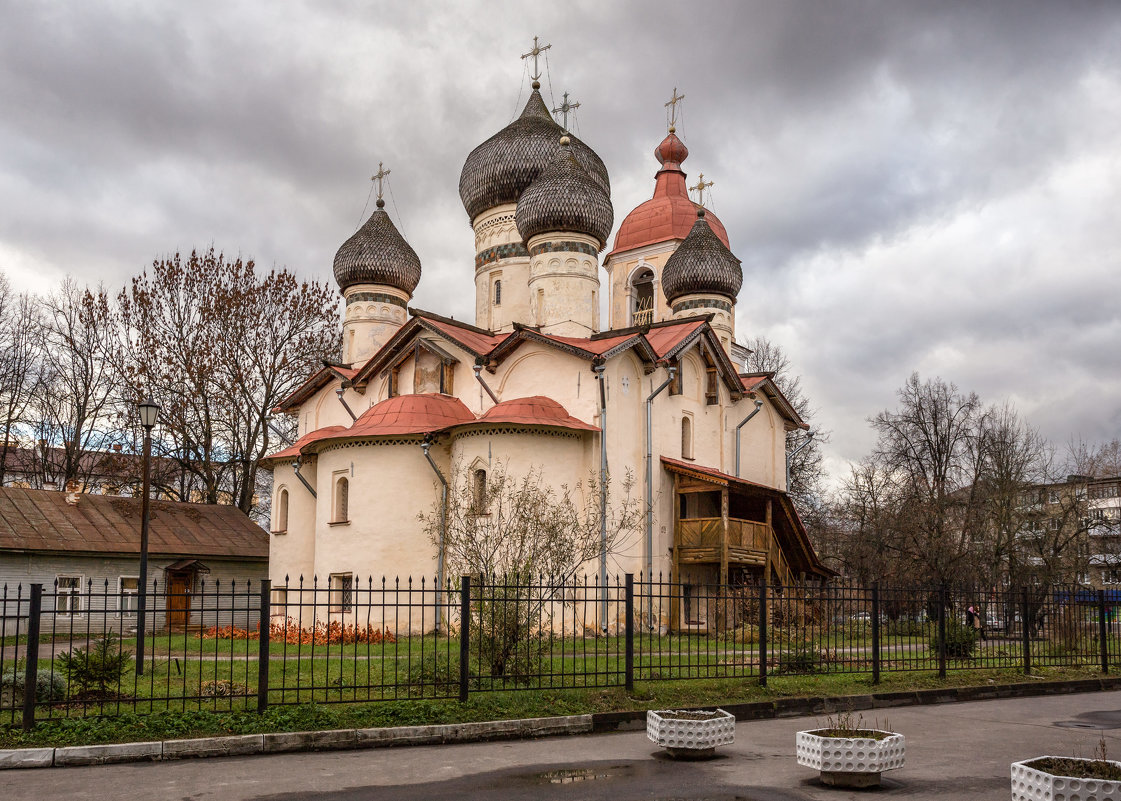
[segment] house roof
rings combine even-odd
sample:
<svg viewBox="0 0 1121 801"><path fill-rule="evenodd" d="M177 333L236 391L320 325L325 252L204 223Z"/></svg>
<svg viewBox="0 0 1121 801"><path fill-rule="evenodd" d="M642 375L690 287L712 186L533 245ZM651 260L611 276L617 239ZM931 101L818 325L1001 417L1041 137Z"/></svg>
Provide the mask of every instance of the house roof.
<svg viewBox="0 0 1121 801"><path fill-rule="evenodd" d="M588 424L570 415L561 403L544 396L534 396L504 401L487 410L477 422L493 424L499 423L530 426L546 426L588 431L600 431L597 427Z"/></svg>
<svg viewBox="0 0 1121 801"><path fill-rule="evenodd" d="M448 395L434 394L409 394L392 397L375 404L360 416L351 427L335 434L329 438L421 434L431 433L462 423L475 421L475 416L459 398Z"/></svg>
<svg viewBox="0 0 1121 801"><path fill-rule="evenodd" d="M339 425L334 425L317 429L304 435L291 445L262 459L263 463L297 458L302 452L304 447L320 439L328 438L336 434L347 430L345 426Z"/></svg>
<svg viewBox="0 0 1121 801"><path fill-rule="evenodd" d="M359 371L354 368L325 363L323 367L315 373L289 395L277 404L271 411L277 413L287 411L301 404L325 386L336 380L351 381Z"/></svg>
<svg viewBox="0 0 1121 801"><path fill-rule="evenodd" d="M0 487L0 550L133 555L140 551L141 498L82 494L75 505L70 505L64 492ZM234 557L263 560L268 558L269 535L236 507L152 500L150 505L149 553L168 556L201 557Z"/></svg>
<svg viewBox="0 0 1121 801"><path fill-rule="evenodd" d="M795 507L788 494L781 490L736 477L716 469L663 456L660 460L665 470L733 489L749 495L765 495L777 504L778 510L774 517L773 529L788 562L795 570L827 577L837 574L822 563L816 553Z"/></svg>
<svg viewBox="0 0 1121 801"><path fill-rule="evenodd" d="M774 372L758 372L756 373L740 373L739 377L745 391L751 394L761 393L768 398L786 421L787 430L798 428L805 430L809 430L809 424L804 421L792 404L782 392L774 381Z"/></svg>

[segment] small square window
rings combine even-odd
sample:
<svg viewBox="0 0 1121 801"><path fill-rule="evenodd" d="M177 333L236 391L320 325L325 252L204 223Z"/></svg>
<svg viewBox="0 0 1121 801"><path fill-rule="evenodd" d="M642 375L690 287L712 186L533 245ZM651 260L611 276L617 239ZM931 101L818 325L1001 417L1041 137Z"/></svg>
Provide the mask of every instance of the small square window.
<svg viewBox="0 0 1121 801"><path fill-rule="evenodd" d="M118 611L121 617L134 617L138 609L139 587L139 577L119 577L118 590Z"/></svg>

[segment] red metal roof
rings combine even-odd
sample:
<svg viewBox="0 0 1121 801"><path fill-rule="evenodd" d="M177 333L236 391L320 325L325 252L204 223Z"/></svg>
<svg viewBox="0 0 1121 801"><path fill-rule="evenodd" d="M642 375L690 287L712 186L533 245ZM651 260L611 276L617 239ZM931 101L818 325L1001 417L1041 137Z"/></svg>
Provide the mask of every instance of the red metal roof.
<svg viewBox="0 0 1121 801"><path fill-rule="evenodd" d="M679 324L656 327L652 327L645 335L648 342L658 357L662 358L674 348L704 325L706 320L700 319Z"/></svg>
<svg viewBox="0 0 1121 801"><path fill-rule="evenodd" d="M496 405L483 414L478 423L503 423L534 426L548 426L587 431L598 431L599 429L571 416L559 402L544 396L533 396L504 401Z"/></svg>
<svg viewBox="0 0 1121 801"><path fill-rule="evenodd" d="M67 492L35 490L0 487L0 550L119 554L124 555L138 554L140 548L141 498L82 494L74 506L66 502ZM260 560L268 559L269 535L237 507L152 500L150 505L149 550L152 554L200 557L237 557Z"/></svg>
<svg viewBox="0 0 1121 801"><path fill-rule="evenodd" d="M467 422L475 422L475 416L457 397L440 394L407 394L386 399L374 405L359 417L351 427L335 435L339 437L398 435L429 433Z"/></svg>
<svg viewBox="0 0 1121 801"><path fill-rule="evenodd" d="M582 350L595 355L600 355L627 341L636 337L636 332L622 335L603 337L594 339L588 338L559 336L540 333L541 338Z"/></svg>
<svg viewBox="0 0 1121 801"><path fill-rule="evenodd" d="M451 339L459 343L473 353L481 355L488 353L510 334L485 334L446 320L434 319L426 314L423 318L427 324L436 329Z"/></svg>
<svg viewBox="0 0 1121 801"><path fill-rule="evenodd" d="M295 459L306 445L318 440L330 437L347 430L345 426L339 425L334 425L317 429L302 436L292 445L266 457L263 461L279 461L287 459Z"/></svg>
<svg viewBox="0 0 1121 801"><path fill-rule="evenodd" d="M625 218L616 235L613 249L607 258L619 252L673 239L685 239L697 219L698 205L689 198L686 183L686 174L680 169L680 163L688 155L688 151L672 132L654 152L662 166L656 175L656 183L653 197L632 210ZM726 247L730 247L726 230L715 214L706 209L706 219L713 231Z"/></svg>
<svg viewBox="0 0 1121 801"><path fill-rule="evenodd" d="M328 364L312 375L302 384L274 407L271 411L276 412L283 412L301 403L328 384L337 379L351 380L359 371L355 369Z"/></svg>

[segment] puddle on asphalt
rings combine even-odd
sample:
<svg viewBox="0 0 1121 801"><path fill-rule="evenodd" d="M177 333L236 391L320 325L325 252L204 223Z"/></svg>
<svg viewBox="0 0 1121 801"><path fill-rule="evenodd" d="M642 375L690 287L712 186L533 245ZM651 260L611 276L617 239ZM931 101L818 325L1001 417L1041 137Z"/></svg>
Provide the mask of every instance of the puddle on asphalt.
<svg viewBox="0 0 1121 801"><path fill-rule="evenodd" d="M1074 720L1057 721L1053 723L1056 727L1095 730L1107 730L1121 728L1121 710L1104 710L1079 714Z"/></svg>

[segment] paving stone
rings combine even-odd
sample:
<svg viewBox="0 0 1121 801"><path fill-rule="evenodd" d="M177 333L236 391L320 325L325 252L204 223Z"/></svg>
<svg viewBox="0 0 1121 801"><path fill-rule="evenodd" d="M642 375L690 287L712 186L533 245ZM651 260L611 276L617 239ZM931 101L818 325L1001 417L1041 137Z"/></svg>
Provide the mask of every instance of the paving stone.
<svg viewBox="0 0 1121 801"><path fill-rule="evenodd" d="M271 733L262 735L262 745L264 753L274 753L345 749L357 747L357 739L355 730L351 729L337 730Z"/></svg>
<svg viewBox="0 0 1121 801"><path fill-rule="evenodd" d="M53 766L72 766L105 764L140 761L156 761L162 758L164 743L158 741L55 748Z"/></svg>
<svg viewBox="0 0 1121 801"><path fill-rule="evenodd" d="M262 753L262 735L258 734L232 736L173 740L164 742L163 759L169 759L242 755Z"/></svg>
<svg viewBox="0 0 1121 801"><path fill-rule="evenodd" d="M27 768L50 767L53 763L55 748L24 748L20 749L0 750L0 770L5 769Z"/></svg>

